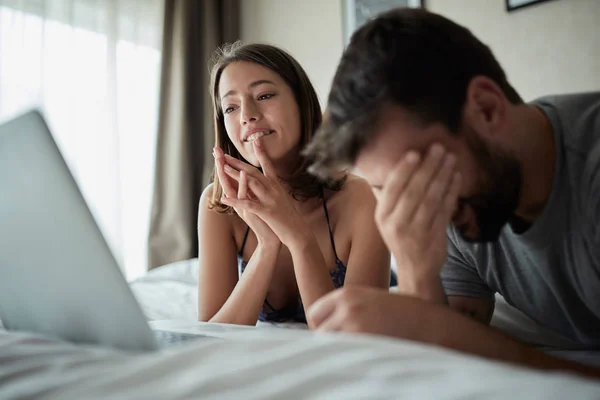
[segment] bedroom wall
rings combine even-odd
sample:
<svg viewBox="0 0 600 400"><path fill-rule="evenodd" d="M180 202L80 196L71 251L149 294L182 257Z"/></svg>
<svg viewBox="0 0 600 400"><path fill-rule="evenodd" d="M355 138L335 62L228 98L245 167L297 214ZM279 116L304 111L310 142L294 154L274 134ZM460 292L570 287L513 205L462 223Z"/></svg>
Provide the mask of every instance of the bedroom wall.
<svg viewBox="0 0 600 400"><path fill-rule="evenodd" d="M511 82L526 101L545 94L600 89L600 10L600 0L554 0L507 13L505 9L505 0L426 0L428 8L468 27L476 36L490 47L504 68Z"/></svg>
<svg viewBox="0 0 600 400"><path fill-rule="evenodd" d="M480 39L490 46L504 67L510 80L525 99L530 100L542 94L600 89L600 0L554 0L510 13L505 12L505 0L425 0L428 9L448 17L472 30ZM342 25L342 0L244 0L242 4L242 39L247 42L269 42L280 46L291 52L304 67L316 88L324 105L337 64L343 50Z"/></svg>
<svg viewBox="0 0 600 400"><path fill-rule="evenodd" d="M318 94L322 104L325 103L336 68L343 49L342 28L342 6L340 0L242 0L241 37L244 42L267 42L281 47L288 51L296 58L306 71Z"/></svg>

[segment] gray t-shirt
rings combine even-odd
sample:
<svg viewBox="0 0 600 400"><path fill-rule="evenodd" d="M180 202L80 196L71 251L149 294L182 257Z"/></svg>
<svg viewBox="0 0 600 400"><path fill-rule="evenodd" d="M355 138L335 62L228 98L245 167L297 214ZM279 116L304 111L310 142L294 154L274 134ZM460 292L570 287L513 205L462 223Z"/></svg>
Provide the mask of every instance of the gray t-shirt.
<svg viewBox="0 0 600 400"><path fill-rule="evenodd" d="M541 325L586 347L593 348L600 346L600 92L547 97L532 102L548 116L554 131L557 155L555 174L551 195L541 215L525 233L516 234L509 224L505 226L497 243L475 244L465 242L454 228L449 228L449 256L441 275L447 296L464 296L494 299L494 293L499 293L513 306Z"/></svg>

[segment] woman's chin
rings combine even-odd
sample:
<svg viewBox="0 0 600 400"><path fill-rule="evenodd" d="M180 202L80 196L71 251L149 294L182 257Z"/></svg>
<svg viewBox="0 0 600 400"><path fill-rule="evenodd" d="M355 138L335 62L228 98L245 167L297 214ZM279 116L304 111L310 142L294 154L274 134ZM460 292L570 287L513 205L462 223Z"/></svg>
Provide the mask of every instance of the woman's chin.
<svg viewBox="0 0 600 400"><path fill-rule="evenodd" d="M263 148L266 155L269 160L273 163L285 161L288 157L289 152L287 152L279 146L277 144L271 145L263 142Z"/></svg>

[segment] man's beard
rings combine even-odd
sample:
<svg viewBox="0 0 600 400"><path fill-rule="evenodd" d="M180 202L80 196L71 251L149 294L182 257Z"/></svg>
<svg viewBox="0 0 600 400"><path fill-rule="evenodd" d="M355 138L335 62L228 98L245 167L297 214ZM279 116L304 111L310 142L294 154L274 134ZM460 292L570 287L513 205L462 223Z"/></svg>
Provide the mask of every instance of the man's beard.
<svg viewBox="0 0 600 400"><path fill-rule="evenodd" d="M467 143L481 169L482 185L480 193L465 199L459 200L460 205L469 205L474 212L479 234L476 238L465 236L464 229L459 229L461 237L468 242L492 242L498 240L503 227L509 222L515 211L519 202L522 180L522 167L520 161L506 150L499 147L493 149L474 133L467 134Z"/></svg>

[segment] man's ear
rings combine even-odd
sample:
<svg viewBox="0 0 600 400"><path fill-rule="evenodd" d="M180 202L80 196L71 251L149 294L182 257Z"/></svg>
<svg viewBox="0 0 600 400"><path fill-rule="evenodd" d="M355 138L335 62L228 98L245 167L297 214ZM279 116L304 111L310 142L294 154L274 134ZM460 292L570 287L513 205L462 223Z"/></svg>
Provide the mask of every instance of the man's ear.
<svg viewBox="0 0 600 400"><path fill-rule="evenodd" d="M501 88L491 79L485 76L475 76L469 83L467 87L465 104L463 112L463 120L473 129L481 135L486 136L496 136L503 131L507 123L507 115L509 102Z"/></svg>

